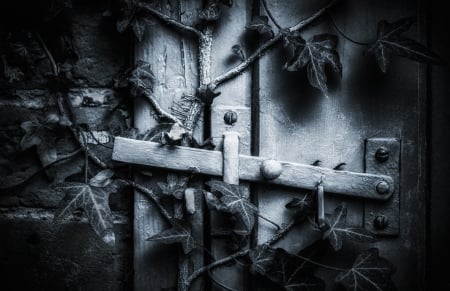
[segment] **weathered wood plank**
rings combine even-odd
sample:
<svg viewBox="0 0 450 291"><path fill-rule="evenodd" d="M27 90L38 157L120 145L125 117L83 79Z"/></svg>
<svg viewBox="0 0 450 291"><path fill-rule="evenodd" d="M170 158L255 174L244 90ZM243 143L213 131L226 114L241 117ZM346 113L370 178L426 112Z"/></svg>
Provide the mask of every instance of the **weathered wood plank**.
<svg viewBox="0 0 450 291"><path fill-rule="evenodd" d="M183 37L180 33L156 21L155 25L148 27L142 42L136 42L135 49L135 61L141 60L150 63L156 78L153 90L153 96L165 110L169 111L174 101L179 101L183 93L193 94L198 85L197 66L197 42L190 37ZM171 226L161 218L157 208L144 196L136 191L135 195L134 214L134 290L157 290L176 287L178 278L178 257L177 246L160 248L156 243L145 241L149 237ZM165 0L155 2L155 8L172 18L190 25L195 21L197 8L201 7L202 1L187 1L183 0L171 1ZM145 100L136 99L134 109L134 115L135 126L141 132L151 129L158 124L151 107ZM198 210L192 218L193 222L193 232L201 245L203 237L203 230L202 215L202 200L197 197L195 202ZM158 175L155 174L152 179L136 175L136 181L157 189L156 182L165 179L166 173ZM203 264L202 251L195 250L192 263L192 268L196 268ZM202 126L199 126L194 133L197 138L202 139ZM201 290L202 280L197 280L194 287Z"/></svg>
<svg viewBox="0 0 450 291"><path fill-rule="evenodd" d="M305 189L316 189L318 182L322 179L322 184L326 192L379 200L385 200L389 198L394 188L393 180L390 176L364 173L356 173L345 171L338 171L326 168L318 167L287 162L280 162L283 170L278 178L271 180L265 179L261 173L261 165L267 158L239 155L239 179L243 180L268 183ZM117 161L178 171L200 173L215 176L223 176L223 156L222 152L175 146L163 146L157 143L117 137L114 144L113 155L113 160ZM386 182L390 188L389 192L381 195L376 190L378 184L382 181Z"/></svg>
<svg viewBox="0 0 450 291"><path fill-rule="evenodd" d="M400 236L396 239L382 240L374 245L380 248L380 254L394 262L397 267L395 279L399 290L414 290L423 285L423 277L416 274L423 274L424 218L424 174L423 153L424 137L423 126L424 118L423 69L415 63L401 58L395 58L387 75L380 72L372 56L363 56L364 46L358 46L340 37L338 49L343 66L342 81L330 74L330 95L328 99L308 84L305 72L286 72L281 69L292 52L279 47L271 51L271 55L260 60L259 79L259 95L260 119L259 130L260 142L259 155L276 159L309 164L320 159L322 166L332 168L343 161L347 164L345 169L357 172L364 172L364 140L370 138L389 137L402 139L400 190L403 194L400 203ZM397 0L367 1L339 1L335 9L331 12L336 23L346 34L359 41L370 42L375 39L378 22L383 19L394 21L410 15L416 15L416 1ZM278 223L286 223L290 218L288 212L283 210L286 203L297 193L272 188L260 188L258 196L260 212ZM285 26L305 17L327 1L295 1L281 0L269 2L269 7L280 24ZM350 199L326 196L325 212L330 213L339 203L346 202L348 210L348 222L355 225L363 225L363 203ZM351 262L355 255L368 245L347 244L347 248L327 262L338 262L341 266ZM291 251L297 251L312 240L306 232L299 231L286 239L286 245L296 246ZM306 39L317 33L338 33L333 29L329 19L325 18L322 22L301 34ZM272 235L273 230L260 219L258 240L262 242ZM331 286L336 274L321 269L320 273ZM408 33L408 37L417 38L414 26Z"/></svg>

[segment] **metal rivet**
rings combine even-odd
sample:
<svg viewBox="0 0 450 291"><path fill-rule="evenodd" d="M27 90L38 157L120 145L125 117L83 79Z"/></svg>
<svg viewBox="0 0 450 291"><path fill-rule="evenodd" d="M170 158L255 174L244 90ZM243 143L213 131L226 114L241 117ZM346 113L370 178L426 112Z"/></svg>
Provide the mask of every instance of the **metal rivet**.
<svg viewBox="0 0 450 291"><path fill-rule="evenodd" d="M386 216L382 215L375 217L373 224L375 229L379 230L383 230L387 228L389 224L388 218Z"/></svg>
<svg viewBox="0 0 450 291"><path fill-rule="evenodd" d="M238 118L238 114L236 112L232 111L227 111L224 115L224 120L226 124L231 125L232 125L237 122Z"/></svg>
<svg viewBox="0 0 450 291"><path fill-rule="evenodd" d="M279 177L280 176L282 171L282 167L281 163L275 160L270 159L262 162L260 170L263 177L268 180L272 180Z"/></svg>
<svg viewBox="0 0 450 291"><path fill-rule="evenodd" d="M383 181L379 182L376 186L376 189L379 194L387 194L389 192L390 188L389 184L387 182Z"/></svg>
<svg viewBox="0 0 450 291"><path fill-rule="evenodd" d="M381 147L379 148L378 148L375 154L375 156L376 160L380 162L384 162L388 160L389 158L389 150L385 147Z"/></svg>

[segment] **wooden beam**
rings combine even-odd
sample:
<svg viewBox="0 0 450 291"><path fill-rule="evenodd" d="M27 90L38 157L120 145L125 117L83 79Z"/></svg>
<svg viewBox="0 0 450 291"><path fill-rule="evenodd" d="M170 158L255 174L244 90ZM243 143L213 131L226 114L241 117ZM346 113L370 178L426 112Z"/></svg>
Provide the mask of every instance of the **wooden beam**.
<svg viewBox="0 0 450 291"><path fill-rule="evenodd" d="M278 178L268 181L260 174L260 167L265 158L245 155L239 155L239 179L257 182L263 182L305 189L315 189L322 176L324 191L327 192L363 198L382 200L386 200L392 195L394 187L393 179L389 176L343 171L338 171L326 168L287 162L280 162L282 166L282 173ZM115 140L112 158L116 161L186 172L196 172L207 175L218 176L223 176L223 156L222 152L175 146L164 146L158 143L130 139L118 137ZM377 186L381 182L386 182L389 189L387 193L381 195L377 191Z"/></svg>

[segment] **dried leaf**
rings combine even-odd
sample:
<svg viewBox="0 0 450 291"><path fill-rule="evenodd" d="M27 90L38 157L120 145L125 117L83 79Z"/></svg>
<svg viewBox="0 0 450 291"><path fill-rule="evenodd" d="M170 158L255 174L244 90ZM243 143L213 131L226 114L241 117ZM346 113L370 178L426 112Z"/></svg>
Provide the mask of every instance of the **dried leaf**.
<svg viewBox="0 0 450 291"><path fill-rule="evenodd" d="M174 198L178 199L183 199L184 193L188 185L189 178L188 176L173 174L174 173L169 173L167 177L167 183L161 182L156 183L161 190L163 195L176 197Z"/></svg>
<svg viewBox="0 0 450 291"><path fill-rule="evenodd" d="M55 185L55 188L66 193L66 195L60 203L54 215L54 221L58 223L78 209L83 209L93 229L103 240L106 244L113 246L115 243L115 235L113 231L113 218L108 202L110 194L118 191L122 185L122 182L118 180L114 180L104 187L97 187L82 183L76 182L68 182ZM101 179L97 177L94 177L94 181ZM100 172L99 174L104 177L104 173Z"/></svg>
<svg viewBox="0 0 450 291"><path fill-rule="evenodd" d="M131 72L130 76L128 78L128 84L129 82L131 96L135 97L139 97L144 93L151 93L153 89L153 84L155 77L151 69L151 65L147 62L139 61L136 65Z"/></svg>
<svg viewBox="0 0 450 291"><path fill-rule="evenodd" d="M215 3L211 3L204 9L199 11L199 18L203 20L208 22L215 21L219 19L221 15L221 11L220 6Z"/></svg>
<svg viewBox="0 0 450 291"><path fill-rule="evenodd" d="M342 73L342 67L339 56L336 50L338 39L337 35L325 34L319 34L306 41L298 34L284 36L288 43L296 48L295 49L293 58L284 65L284 69L291 71L297 71L307 66L307 74L309 82L312 86L322 91L323 94L327 95L328 91L326 69L326 65L330 65L334 71L338 73L341 77Z"/></svg>
<svg viewBox="0 0 450 291"><path fill-rule="evenodd" d="M307 291L321 291L325 290L325 285L322 280L314 276L314 272L315 268L312 264L298 256L290 254L283 249L279 248L275 250L272 267L266 272L266 276L271 280L281 286L286 290ZM313 257L305 253L301 256L310 258Z"/></svg>
<svg viewBox="0 0 450 291"><path fill-rule="evenodd" d="M151 237L146 240L149 241L153 241L162 243L167 244L177 243L181 243L184 253L187 254L191 252L195 245L195 242L192 236L191 229L188 223L180 221L174 220L173 223L173 227L163 231L162 232Z"/></svg>
<svg viewBox="0 0 450 291"><path fill-rule="evenodd" d="M345 286L347 290L358 291L386 291L397 290L392 280L391 277L395 272L396 270L392 263L385 259L380 257L379 254L378 249L372 248L361 253L354 262L352 268L338 274L335 281Z"/></svg>
<svg viewBox="0 0 450 291"><path fill-rule="evenodd" d="M327 229L324 233L323 238L328 239L335 251L341 250L342 244L343 239L350 239L359 242L373 242L377 239L367 230L361 227L348 226L346 222L347 212L347 207L343 204L337 207L332 215L326 215L326 219Z"/></svg>
<svg viewBox="0 0 450 291"><path fill-rule="evenodd" d="M368 49L368 52L374 54L381 71L385 73L388 71L392 55L400 56L403 57L420 62L434 64L441 64L443 63L442 59L427 48L414 40L403 37L401 34L407 31L415 21L415 17L407 17L409 18L404 18L392 23L383 20L378 23L377 41Z"/></svg>
<svg viewBox="0 0 450 291"><path fill-rule="evenodd" d="M260 274L265 276L267 271L271 268L275 255L275 250L267 245L260 245L253 249L249 252L249 257L252 263L250 267L250 272L253 274Z"/></svg>
<svg viewBox="0 0 450 291"><path fill-rule="evenodd" d="M255 214L257 211L257 207L250 202L248 198L247 198L242 195L240 187L238 185L234 185L228 184L224 182L218 181L210 181L206 183L210 188L212 192L219 200L214 200L209 197L210 201L213 201L212 207L216 208L217 210L233 214L240 218L244 224L246 228L247 232L251 232L253 228L255 220Z"/></svg>
<svg viewBox="0 0 450 291"><path fill-rule="evenodd" d="M272 37L274 34L272 28L268 23L268 19L269 20L267 16L255 16L252 21L246 25L246 29L257 31L261 34L269 33Z"/></svg>

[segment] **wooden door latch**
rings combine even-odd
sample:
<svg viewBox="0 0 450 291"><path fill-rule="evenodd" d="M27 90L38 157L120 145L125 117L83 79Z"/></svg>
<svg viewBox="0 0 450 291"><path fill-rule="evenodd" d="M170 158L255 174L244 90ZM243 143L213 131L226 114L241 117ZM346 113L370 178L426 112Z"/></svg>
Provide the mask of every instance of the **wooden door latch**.
<svg viewBox="0 0 450 291"><path fill-rule="evenodd" d="M400 143L397 139L389 138L378 138L366 140L365 165L365 173L360 173L336 170L320 167L239 154L239 138L236 132L229 131L224 134L223 151L214 151L177 146L163 146L159 143L116 137L112 156L113 160L123 162L184 172L194 172L214 176L222 176L225 181L236 181L243 180L255 182L268 183L304 189L317 190L320 195L318 210L319 218L324 218L324 192L336 195L343 195L372 200L365 203L364 226L379 235L397 235L399 230L399 173Z"/></svg>

